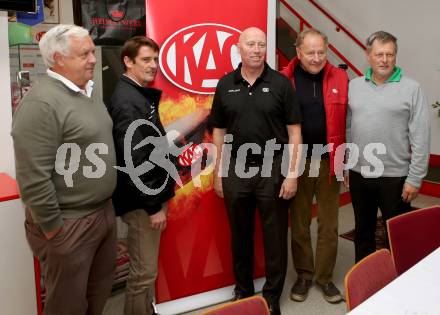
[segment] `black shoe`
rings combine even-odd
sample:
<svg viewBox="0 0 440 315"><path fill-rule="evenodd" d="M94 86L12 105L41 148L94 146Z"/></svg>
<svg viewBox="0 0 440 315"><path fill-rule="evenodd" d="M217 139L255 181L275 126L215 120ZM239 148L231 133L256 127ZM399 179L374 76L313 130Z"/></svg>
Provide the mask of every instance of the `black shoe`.
<svg viewBox="0 0 440 315"><path fill-rule="evenodd" d="M292 288L290 294L290 298L294 301L301 302L305 300L307 298L309 289L312 285L312 281L301 278L298 278Z"/></svg>
<svg viewBox="0 0 440 315"><path fill-rule="evenodd" d="M334 284L333 282L330 282L326 284L321 284L317 282L317 284L321 289L323 293L323 296L326 301L330 303L338 303L342 301L342 296L339 290Z"/></svg>
<svg viewBox="0 0 440 315"><path fill-rule="evenodd" d="M236 301L239 300L252 296L251 294L246 294L240 291L234 290L233 292L233 296L232 301Z"/></svg>
<svg viewBox="0 0 440 315"><path fill-rule="evenodd" d="M279 303L269 303L268 305L270 313L270 315L281 315L281 313Z"/></svg>

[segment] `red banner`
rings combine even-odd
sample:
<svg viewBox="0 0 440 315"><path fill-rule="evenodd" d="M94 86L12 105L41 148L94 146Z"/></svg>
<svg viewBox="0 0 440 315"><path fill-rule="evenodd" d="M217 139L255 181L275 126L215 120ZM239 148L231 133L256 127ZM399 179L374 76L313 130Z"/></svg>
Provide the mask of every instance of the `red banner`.
<svg viewBox="0 0 440 315"><path fill-rule="evenodd" d="M164 91L160 107L161 118L167 130L176 129L182 136L180 145L191 142L196 144L211 142L211 137L206 129L207 116L211 106L212 96L219 78L231 71L238 65L240 59L236 46L241 31L253 25L266 31L268 0L212 0L208 2L201 0L187 0L153 1L146 1L146 22L147 34L161 45L160 58L161 73L156 77L155 86ZM162 235L159 262L159 271L156 292L156 301L160 303L234 284L231 255L229 226L223 200L216 196L212 187L212 166L208 165L200 178L201 185L197 186L190 176L189 171L194 152L200 153L197 147L193 146L179 158L179 173L184 183L184 187L176 189L176 196L169 204L169 218L167 228ZM264 275L264 262L261 241L261 228L257 222L256 231L256 247L255 276L260 277Z"/></svg>

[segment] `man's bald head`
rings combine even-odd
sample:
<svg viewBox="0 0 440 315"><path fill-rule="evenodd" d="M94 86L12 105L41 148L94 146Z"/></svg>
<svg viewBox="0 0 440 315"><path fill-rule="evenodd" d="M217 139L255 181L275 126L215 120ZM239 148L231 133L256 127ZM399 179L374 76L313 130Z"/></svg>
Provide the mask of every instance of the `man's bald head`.
<svg viewBox="0 0 440 315"><path fill-rule="evenodd" d="M239 44L245 42L247 37L258 36L265 39L263 40L266 41L266 34L260 29L256 27L250 27L246 29L240 34L239 40Z"/></svg>
<svg viewBox="0 0 440 315"><path fill-rule="evenodd" d="M242 62L242 67L245 68L260 69L264 67L264 63L266 54L266 35L261 29L254 27L249 27L242 32L239 38L239 41L237 45L241 56Z"/></svg>

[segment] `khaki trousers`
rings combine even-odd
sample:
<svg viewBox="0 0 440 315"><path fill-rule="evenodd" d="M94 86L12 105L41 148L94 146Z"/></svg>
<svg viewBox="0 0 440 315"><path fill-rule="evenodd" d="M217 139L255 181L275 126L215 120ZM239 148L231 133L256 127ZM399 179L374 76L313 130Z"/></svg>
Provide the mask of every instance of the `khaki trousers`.
<svg viewBox="0 0 440 315"><path fill-rule="evenodd" d="M149 214L143 209L139 209L123 214L122 219L128 226L127 246L130 257L130 266L126 290L124 312L125 315L150 315L153 313L152 304L154 296L154 285L157 275L157 268L161 231L151 228Z"/></svg>
<svg viewBox="0 0 440 315"><path fill-rule="evenodd" d="M100 315L110 294L113 281L116 258L116 231L114 210L110 200L105 207L85 217L76 219L64 219L64 224L60 232L48 241L39 226L33 222L29 209L26 209L26 220L25 224L27 240L34 254L39 259L42 269L46 291L46 297L43 314L48 315Z"/></svg>
<svg viewBox="0 0 440 315"><path fill-rule="evenodd" d="M299 277L308 280L312 280L314 276L317 282L321 284L325 284L332 281L333 271L335 265L336 259L338 239L338 212L339 206L340 184L335 177L329 178L330 166L328 158L320 161L319 173L317 177L310 177L309 173L311 160L307 158L304 172L298 181L298 190L290 208L291 214L291 222L292 252L294 266ZM316 196L317 204L317 210L318 234L315 260L313 253L310 232L310 227L312 216L312 205L314 196Z"/></svg>

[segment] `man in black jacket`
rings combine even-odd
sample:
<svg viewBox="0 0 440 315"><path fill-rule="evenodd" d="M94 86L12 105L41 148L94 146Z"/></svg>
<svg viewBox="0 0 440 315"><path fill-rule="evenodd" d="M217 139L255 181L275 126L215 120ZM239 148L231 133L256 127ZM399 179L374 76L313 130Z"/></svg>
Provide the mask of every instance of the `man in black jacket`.
<svg viewBox="0 0 440 315"><path fill-rule="evenodd" d="M262 290L262 294L268 304L271 315L281 315L279 303L283 288L287 267L287 249L288 209L289 201L296 193L297 179L293 176L286 176L283 168L294 176L298 147L301 142L301 117L295 95L290 82L266 63L266 34L258 28L250 27L242 32L237 46L242 62L235 70L221 78L217 86L211 111L211 123L213 127L213 142L217 150L217 160L214 173L214 189L218 196L224 198L231 230L231 242L234 274L236 282L234 293L234 300L245 298L254 295L253 270L255 208L259 209L263 234L266 281ZM285 156L290 157L290 170L283 162L283 153L281 149L288 145L293 149ZM226 162L227 153L223 149L228 141L232 141L231 158Z"/></svg>
<svg viewBox="0 0 440 315"><path fill-rule="evenodd" d="M154 282L156 278L158 254L161 231L166 228L167 201L174 196L174 187L169 175L165 169L154 164L154 158L151 154L156 147L152 142L135 149L136 145L145 139L165 139L165 132L159 117L158 106L162 91L146 86L154 80L157 71L159 47L153 40L143 36L137 36L128 40L124 45L121 52L121 58L125 72L121 77L113 94L108 108L114 124L113 131L118 167L124 166L129 151L135 168L146 162L148 172L140 176L140 182L133 181L126 172L118 172L117 187L113 196L113 202L117 213L128 226L127 246L131 260L126 293L124 315L147 315L154 314L154 309L152 305ZM139 119L143 119L141 124L133 123ZM127 141L126 134L133 137Z"/></svg>

